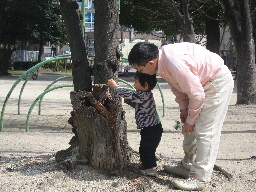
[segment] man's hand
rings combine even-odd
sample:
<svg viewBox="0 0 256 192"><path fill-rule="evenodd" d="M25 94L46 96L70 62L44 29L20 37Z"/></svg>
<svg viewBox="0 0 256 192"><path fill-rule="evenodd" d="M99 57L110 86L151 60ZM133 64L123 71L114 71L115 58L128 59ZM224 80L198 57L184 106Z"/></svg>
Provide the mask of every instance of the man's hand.
<svg viewBox="0 0 256 192"><path fill-rule="evenodd" d="M182 129L182 134L186 134L187 136L191 133L189 132L194 132L194 129L195 125L191 125L187 123L184 123L184 125Z"/></svg>
<svg viewBox="0 0 256 192"><path fill-rule="evenodd" d="M116 88L118 86L116 82L112 79L108 79L108 85L113 88Z"/></svg>
<svg viewBox="0 0 256 192"><path fill-rule="evenodd" d="M186 120L188 115L188 109L187 108L185 109L181 109L180 112L180 119L182 123L185 123Z"/></svg>

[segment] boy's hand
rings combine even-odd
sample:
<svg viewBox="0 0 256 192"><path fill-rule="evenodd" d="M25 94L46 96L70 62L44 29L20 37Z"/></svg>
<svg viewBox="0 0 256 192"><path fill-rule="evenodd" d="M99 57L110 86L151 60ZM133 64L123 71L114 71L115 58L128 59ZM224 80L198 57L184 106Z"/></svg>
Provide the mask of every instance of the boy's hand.
<svg viewBox="0 0 256 192"><path fill-rule="evenodd" d="M116 88L118 86L116 82L112 79L108 79L108 85L113 88Z"/></svg>

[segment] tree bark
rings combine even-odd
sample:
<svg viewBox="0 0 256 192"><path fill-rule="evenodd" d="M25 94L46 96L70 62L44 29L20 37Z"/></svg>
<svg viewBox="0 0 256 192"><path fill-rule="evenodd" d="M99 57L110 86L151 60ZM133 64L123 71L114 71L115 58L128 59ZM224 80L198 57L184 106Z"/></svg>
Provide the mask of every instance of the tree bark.
<svg viewBox="0 0 256 192"><path fill-rule="evenodd" d="M106 83L108 78L117 78L114 75L118 68L118 61L120 58L118 46L118 37L119 21L118 8L117 1L115 0L103 1L105 0L97 0L94 2L95 10L95 29L94 33L95 43L94 42L95 50L95 56L94 73L95 75L94 80L95 84L102 84Z"/></svg>
<svg viewBox="0 0 256 192"><path fill-rule="evenodd" d="M74 0L60 0L60 7L61 11L67 30L69 46L70 46L71 52L72 66L73 64L72 71L74 87L74 90L91 91L92 89L91 70L87 57L87 52L84 40L82 35L82 31L80 23L79 7L76 1Z"/></svg>
<svg viewBox="0 0 256 192"><path fill-rule="evenodd" d="M235 46L237 53L238 60L237 67L237 104L256 104L256 74L255 53L255 45L253 35L253 31L250 9L249 0L240 1L236 1L237 5L233 0L221 0L224 9L224 13L227 19Z"/></svg>
<svg viewBox="0 0 256 192"><path fill-rule="evenodd" d="M3 50L3 59L1 64L0 62L0 76L9 76L12 74L8 73L8 69L11 64L11 57L12 51L9 44L2 46L4 47Z"/></svg>
<svg viewBox="0 0 256 192"><path fill-rule="evenodd" d="M251 1L251 9L252 19L253 33L254 40L255 46L255 51L256 49L256 42L255 44L256 40L256 10L255 12L256 8L256 1ZM255 60L256 62L256 58L255 56ZM256 57L256 54L255 55Z"/></svg>
<svg viewBox="0 0 256 192"><path fill-rule="evenodd" d="M217 54L221 54L219 53L220 45L220 29L219 22L218 20L206 19L205 24L205 30L207 37L207 41L206 48L212 52L216 53Z"/></svg>
<svg viewBox="0 0 256 192"><path fill-rule="evenodd" d="M38 63L42 62L41 61L42 55L44 51L43 48L44 50L44 45L43 41L40 41L39 44L39 52L38 56L37 60L38 58Z"/></svg>
<svg viewBox="0 0 256 192"><path fill-rule="evenodd" d="M79 161L85 162L95 168L100 169L108 173L117 174L126 167L129 159L127 151L128 147L126 127L126 122L124 116L124 111L122 111L121 106L117 107L115 102L108 92L108 86L104 86L102 87L94 87L94 91L92 93L86 92L71 92L71 99L73 107L73 129L77 136L79 143L79 155L78 157Z"/></svg>
<svg viewBox="0 0 256 192"><path fill-rule="evenodd" d="M86 163L95 168L103 170L107 172L116 174L123 170L127 165L129 158L129 148L127 140L127 127L124 114L121 103L121 100L115 92L106 85L108 78L112 78L117 79L117 73L119 56L118 51L118 38L117 33L119 28L118 9L118 5L116 0L94 0L95 10L95 51L94 74L94 83L92 91L80 89L75 89L70 95L73 108L69 122L72 126L76 137L78 141L78 153L76 161L82 163ZM81 45L76 40L76 36L80 36L82 30L74 32L80 24L79 20L75 16L75 9L70 7L74 2L70 0L60 0L63 15L67 28L71 50L73 59L75 54L77 59L83 59L81 54L76 54ZM87 74L84 73L73 73L73 78L80 79ZM56 156L61 156L59 152Z"/></svg>
<svg viewBox="0 0 256 192"><path fill-rule="evenodd" d="M181 0L181 7L183 14L179 10L176 6L174 1L173 0L169 0L170 3L173 11L177 19L179 20L182 32L183 41L186 42L190 42L194 43L196 42L195 38L195 34L193 24L192 19L190 16L188 9L188 0Z"/></svg>
<svg viewBox="0 0 256 192"><path fill-rule="evenodd" d="M6 12L7 12L6 9L6 5L7 7L8 0L1 0L0 3L0 35L1 37L1 33L4 26L5 20L7 17L8 16Z"/></svg>
<svg viewBox="0 0 256 192"><path fill-rule="evenodd" d="M9 63L8 63L11 56L11 54L9 57L9 51L6 44L5 46L4 44L3 53L3 58L4 59L0 60L0 76L3 76L12 75L8 73L8 67ZM1 39L2 30L4 26L6 19L8 16L8 12L6 11L8 3L8 1L7 0L3 0L1 1L0 2L0 37Z"/></svg>

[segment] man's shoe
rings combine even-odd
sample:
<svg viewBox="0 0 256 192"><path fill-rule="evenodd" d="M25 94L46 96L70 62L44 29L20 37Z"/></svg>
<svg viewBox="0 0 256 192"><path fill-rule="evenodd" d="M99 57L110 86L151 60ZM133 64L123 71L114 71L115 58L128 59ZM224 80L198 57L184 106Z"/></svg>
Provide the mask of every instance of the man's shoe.
<svg viewBox="0 0 256 192"><path fill-rule="evenodd" d="M172 166L166 165L162 168L164 168L164 171L174 175L176 175L186 179L189 178L190 171L188 170L182 165Z"/></svg>
<svg viewBox="0 0 256 192"><path fill-rule="evenodd" d="M205 183L200 181L195 178L190 178L188 179L180 181L182 180L175 180L172 182L173 186L181 190L190 191L202 191L205 187Z"/></svg>
<svg viewBox="0 0 256 192"><path fill-rule="evenodd" d="M147 176L151 176L156 177L157 175L157 171L156 167L151 168L142 170L141 171L142 173Z"/></svg>

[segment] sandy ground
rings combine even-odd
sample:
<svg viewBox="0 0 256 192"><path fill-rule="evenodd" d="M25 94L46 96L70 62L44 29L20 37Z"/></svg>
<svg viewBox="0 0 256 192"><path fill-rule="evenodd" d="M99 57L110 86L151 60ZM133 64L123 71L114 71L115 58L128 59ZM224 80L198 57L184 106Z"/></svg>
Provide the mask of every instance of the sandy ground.
<svg viewBox="0 0 256 192"><path fill-rule="evenodd" d="M67 172L57 166L54 160L54 156L57 151L65 149L69 147L68 143L72 136L71 127L68 122L72 108L70 101L69 94L72 88L68 87L57 89L46 94L43 99L42 104L42 113L38 116L38 102L34 107L28 120L29 124L29 132L26 132L26 127L27 115L31 105L35 100L51 82L58 78L69 74L57 74L39 74L38 80L29 80L21 96L20 111L20 115L18 115L18 102L21 88L24 81L20 82L15 88L10 96L4 112L4 130L0 134L0 192L31 191L89 191L114 191L180 191L173 188L171 181L177 178L173 175L164 172L162 166L166 164L177 164L183 156L182 145L183 138L182 134L174 129L175 120L179 120L179 110L177 105L167 83L160 78L159 81L164 95L165 105L165 110L163 114L163 108L162 101L159 90L155 87L154 94L159 112L162 116L162 121L164 132L161 142L156 152L160 158L158 162L159 170L159 174L157 178L153 178L142 176L134 178L130 178L123 176L110 176L99 172L87 166L79 166L74 170ZM220 172L214 170L212 182L206 186L205 191L228 192L242 192L255 191L256 183L256 105L244 106L245 105L236 106L236 89L235 87L232 97L226 119L223 129L219 152L216 164L232 175L233 177L230 181ZM129 145L138 152L140 136L135 124L134 117L134 110L130 107L124 104L124 109L126 112L126 118L128 126L128 139ZM6 96L8 92L18 78L18 76L11 77L0 77L0 109L1 111ZM68 78L57 83L54 85L63 85L72 84L72 79ZM123 77L126 81L132 83L133 78Z"/></svg>

